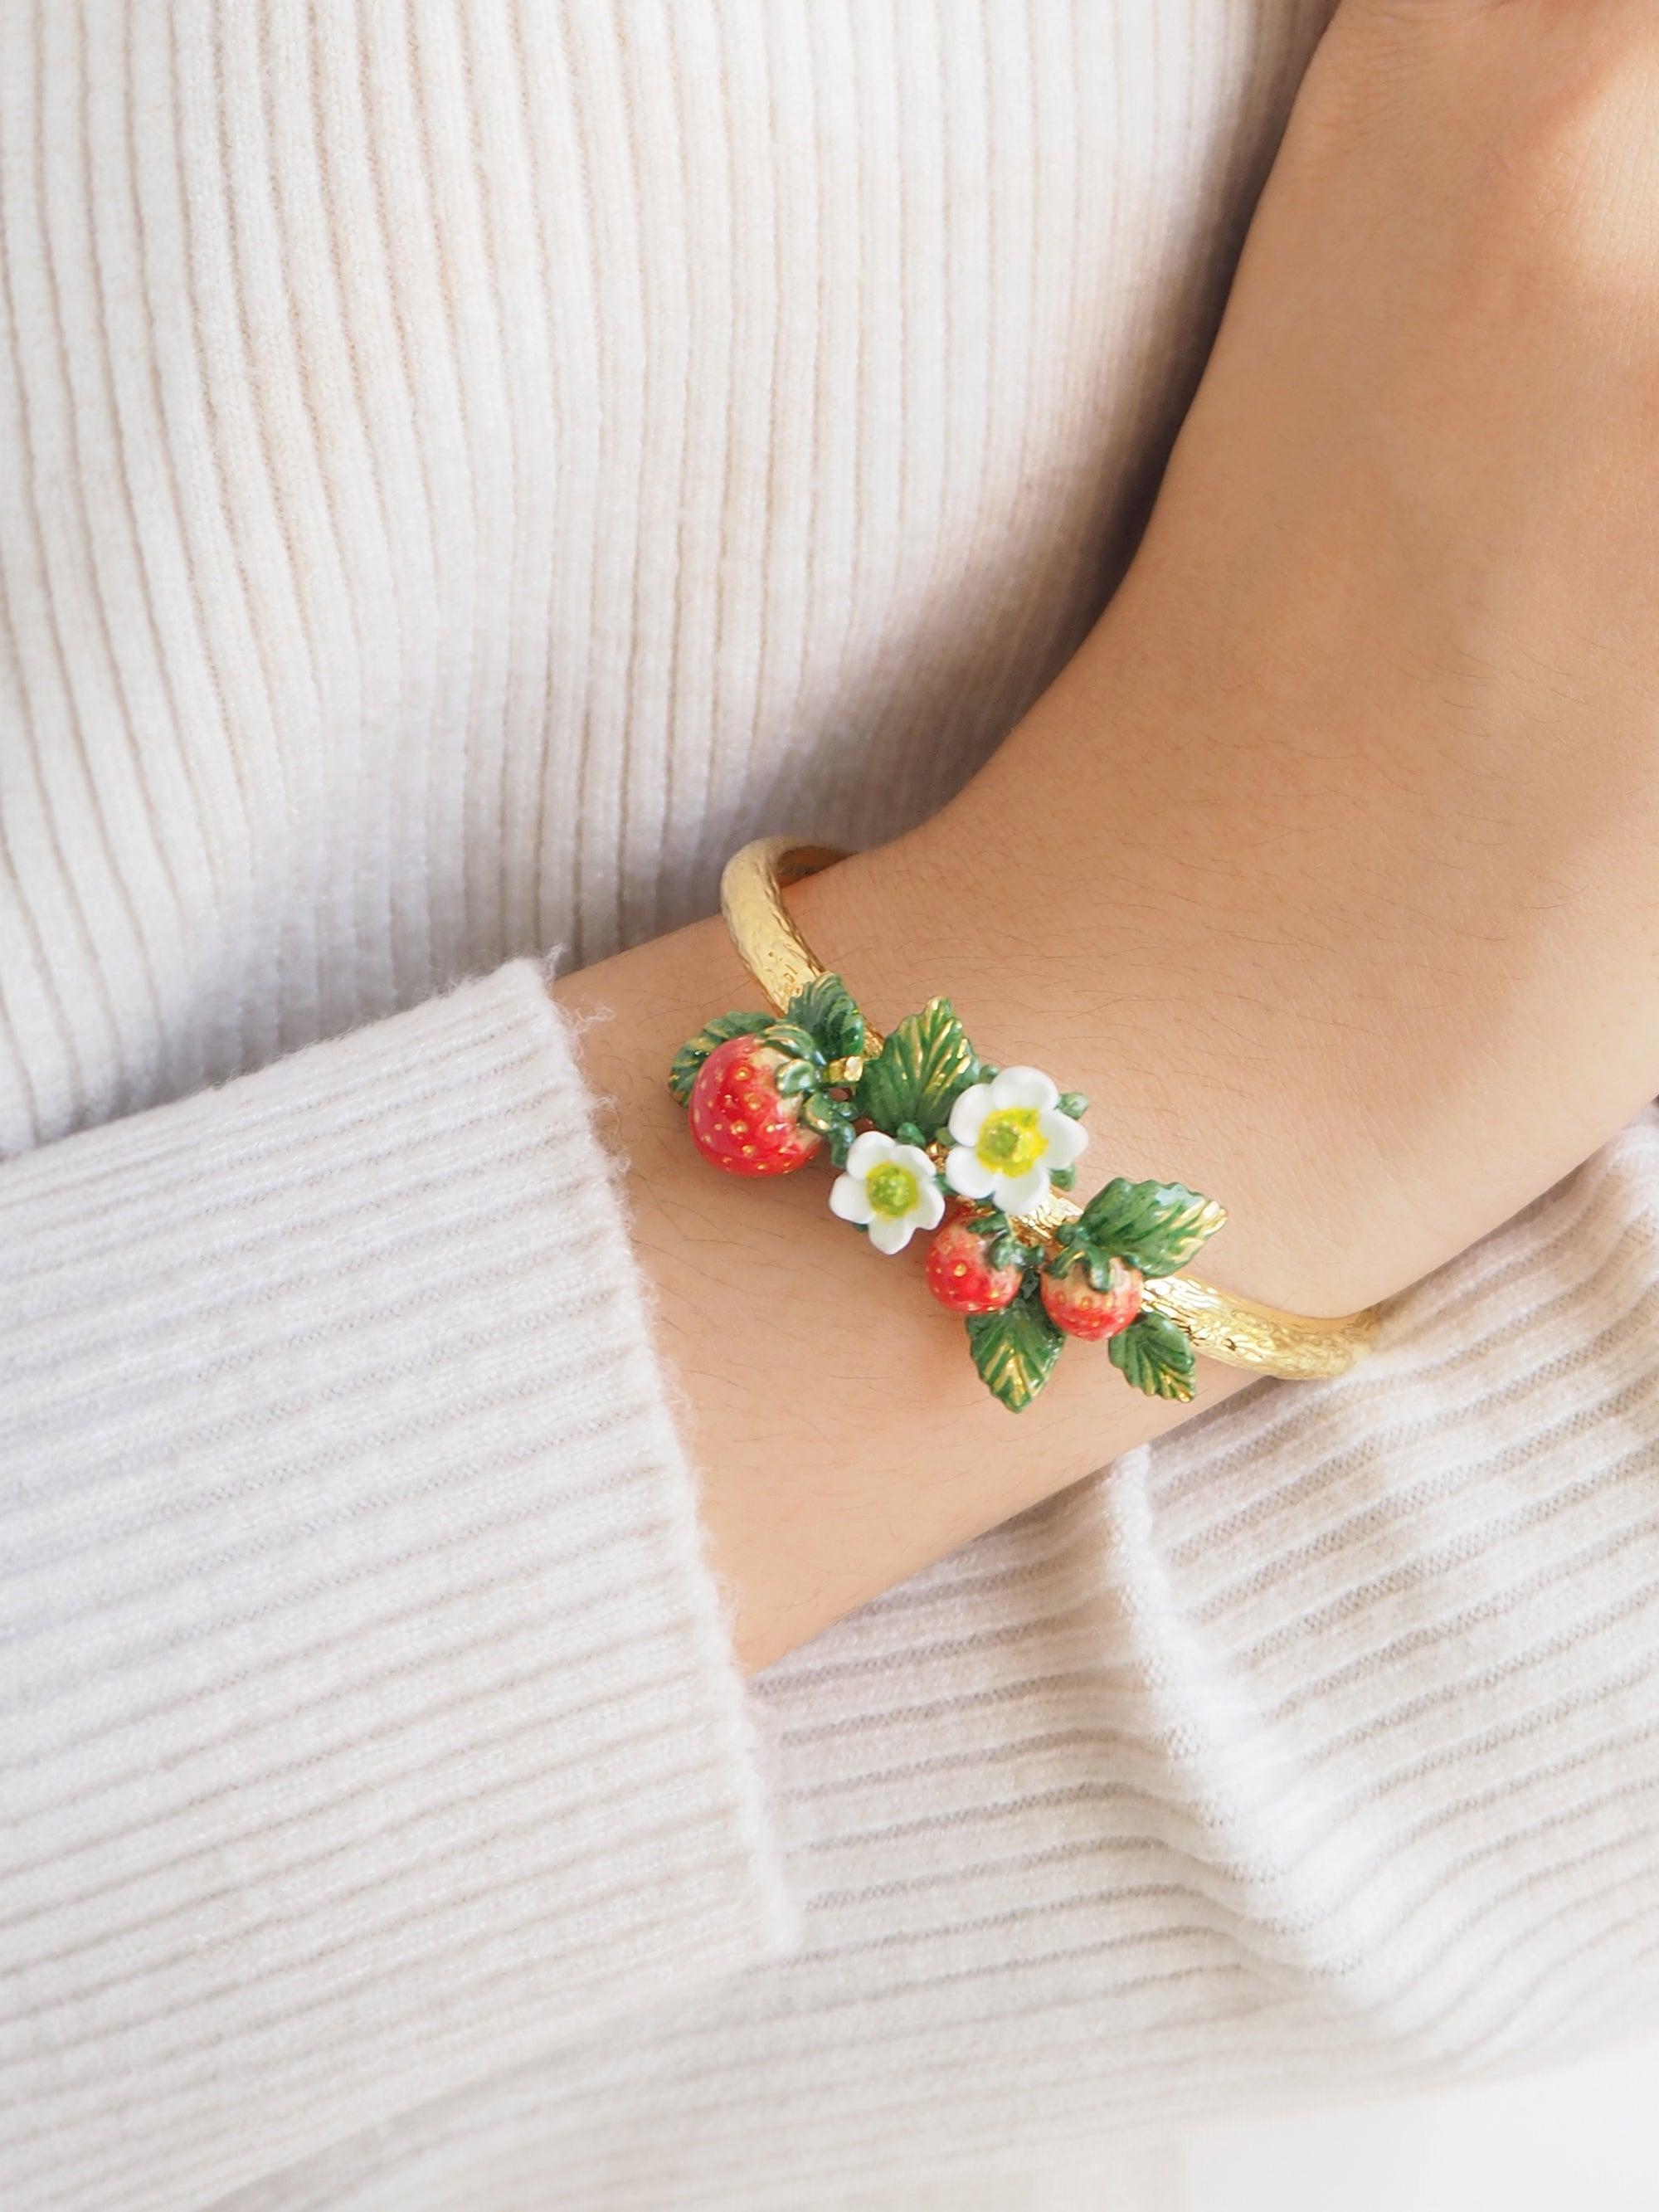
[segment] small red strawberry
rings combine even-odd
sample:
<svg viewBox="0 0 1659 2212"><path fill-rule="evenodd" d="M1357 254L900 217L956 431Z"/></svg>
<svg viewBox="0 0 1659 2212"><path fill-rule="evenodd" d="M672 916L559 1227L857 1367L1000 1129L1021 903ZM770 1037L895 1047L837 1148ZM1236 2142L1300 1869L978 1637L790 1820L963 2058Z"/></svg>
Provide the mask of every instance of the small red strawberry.
<svg viewBox="0 0 1659 2212"><path fill-rule="evenodd" d="M1000 1310L1009 1305L1019 1291L1023 1271L1018 1264L995 1267L989 1261L989 1241L974 1228L974 1210L958 1206L952 1208L932 1238L927 1261L927 1279L933 1294L944 1306L957 1313L974 1314Z"/></svg>
<svg viewBox="0 0 1659 2212"><path fill-rule="evenodd" d="M1062 1274L1045 1274L1042 1281L1042 1301L1048 1309L1048 1318L1068 1336L1087 1336L1097 1340L1103 1336L1117 1336L1141 1310L1141 1283L1146 1280L1141 1271L1114 1255L1110 1264L1110 1290L1096 1290L1081 1260Z"/></svg>
<svg viewBox="0 0 1659 2212"><path fill-rule="evenodd" d="M1139 1272L1114 1255L1109 1262L1109 1287L1104 1291L1095 1290L1083 1261L1076 1261L1063 1276L1056 1277L1045 1271L1041 1279L1041 1297L1049 1316L1062 1331L1079 1338L1098 1340L1115 1336L1136 1319L1141 1307L1144 1279Z"/></svg>
<svg viewBox="0 0 1659 2212"><path fill-rule="evenodd" d="M727 1172L745 1176L771 1176L792 1172L809 1161L823 1146L823 1136L801 1121L802 1097L781 1096L775 1074L788 1055L750 1033L726 1040L708 1054L696 1074L687 1106L692 1139L705 1158Z"/></svg>

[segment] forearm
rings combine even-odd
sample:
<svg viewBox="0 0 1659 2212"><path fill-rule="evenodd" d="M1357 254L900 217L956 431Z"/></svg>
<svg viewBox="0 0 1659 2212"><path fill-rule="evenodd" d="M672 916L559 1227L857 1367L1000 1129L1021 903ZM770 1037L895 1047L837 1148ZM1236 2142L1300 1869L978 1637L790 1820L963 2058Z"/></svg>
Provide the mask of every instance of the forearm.
<svg viewBox="0 0 1659 2212"><path fill-rule="evenodd" d="M1249 1375L1200 1361L1197 1398L1183 1407L1128 1389L1100 1347L1078 1346L1037 1401L1013 1417L981 1386L965 1354L961 1322L927 1297L917 1245L890 1261L830 1214L822 1173L753 1183L718 1175L696 1154L664 1078L676 1046L716 1011L754 1001L756 992L716 921L652 943L561 982L556 995L575 1014L607 1013L586 1030L582 1053L596 1088L614 1101L615 1133L628 1164L636 1255L655 1292L659 1345L681 1399L715 1565L733 1593L740 1656L757 1668L940 1555L1242 1386ZM1087 1186L1121 1172L1185 1177L1204 1103L1190 1099L1173 1122L1164 1103L1181 1094L1191 1041L1177 1008L1101 1004L1100 979L1079 991L1076 967L1044 944L1039 866L1000 896L994 860L965 874L959 840L995 852L971 795L918 833L796 887L790 899L815 949L840 969L878 1024L887 1024L940 989L951 993L975 1041L1000 1060L1042 1064L1095 1098ZM1253 1193L1246 1210L1248 1268L1228 1265L1224 1237L1206 1253L1203 1273L1288 1304L1295 1279L1292 1191ZM1218 1196L1243 1183L1249 1140L1223 1114L1204 1151Z"/></svg>
<svg viewBox="0 0 1659 2212"><path fill-rule="evenodd" d="M1589 0L1583 8L1345 8L1316 59L1249 240L1227 315L1133 568L1086 647L964 792L921 831L804 884L793 896L808 938L882 1026L942 991L999 1063L1033 1062L1092 1098L1087 1187L1116 1175L1180 1179L1229 1209L1202 1272L1273 1305L1334 1316L1389 1295L1460 1252L1585 1159L1659 1089L1659 919L1650 881L1659 823L1653 374L1659 351L1650 208L1659 44L1650 9ZM947 1549L1184 1417L1128 1391L1105 1359L1068 1358L1037 1402L1013 1419L974 1382L954 1320L931 1306L911 1261L881 1261L827 1212L822 1177L742 1188L703 1166L663 1085L673 1048L710 1015L755 995L714 923L569 980L565 1003L614 1012L587 1039L591 1074L617 1101L642 1261L657 1290L661 1346L683 1388L717 1561L736 1589L743 1655L757 1666ZM1200 1362L1200 1411L1241 1379Z"/></svg>
<svg viewBox="0 0 1659 2212"><path fill-rule="evenodd" d="M1085 1189L1117 1175L1182 1180L1223 1200L1230 1218L1198 1270L1231 1289L1298 1311L1338 1315L1405 1288L1533 1199L1638 1108L1649 1064L1622 1030L1597 1049L1598 1006L1571 988L1553 947L1502 944L1496 968L1477 893L1431 844L1398 852L1382 798L1325 766L1352 732L1284 720L1285 677L1263 665L1239 684L1173 681L1180 653L1147 653L1155 614L1127 594L975 783L922 830L795 886L790 901L809 940L883 1027L943 989L975 1040L1000 1062L1041 1065L1092 1099ZM556 995L573 1013L607 1012L586 1030L583 1054L627 1161L637 1255L655 1294L659 1346L679 1394L714 1564L732 1595L741 1660L757 1669L927 1564L1243 1386L1249 1375L1200 1359L1196 1399L1177 1406L1131 1391L1099 1347L1078 1346L1037 1401L1012 1417L976 1381L956 1319L927 1297L918 1246L885 1260L830 1213L821 1172L753 1183L715 1173L697 1154L664 1078L676 1047L714 1013L757 998L719 921L708 921L565 980ZM1432 792L1445 741L1432 716L1419 715L1407 777ZM1584 1028L1572 1086L1543 1084L1552 1038Z"/></svg>

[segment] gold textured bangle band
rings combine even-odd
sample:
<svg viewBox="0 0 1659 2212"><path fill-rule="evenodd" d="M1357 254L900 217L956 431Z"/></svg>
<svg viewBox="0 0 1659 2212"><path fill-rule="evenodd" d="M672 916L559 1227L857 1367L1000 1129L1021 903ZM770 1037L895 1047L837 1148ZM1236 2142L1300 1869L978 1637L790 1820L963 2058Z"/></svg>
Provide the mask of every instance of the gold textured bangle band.
<svg viewBox="0 0 1659 2212"><path fill-rule="evenodd" d="M1182 1328L1197 1352L1225 1364L1296 1381L1328 1378L1346 1372L1370 1350L1379 1322L1376 1308L1330 1320L1289 1314L1178 1273L1147 1280L1144 1302ZM781 1012L796 995L827 972L799 933L783 897L784 889L846 856L838 851L787 836L757 840L737 851L724 869L720 890L722 910L735 950L775 1010ZM1078 1218L1081 1209L1062 1192L1050 1190L1030 1225L1042 1231ZM866 1029L866 1053L873 1059L884 1042L873 1029Z"/></svg>

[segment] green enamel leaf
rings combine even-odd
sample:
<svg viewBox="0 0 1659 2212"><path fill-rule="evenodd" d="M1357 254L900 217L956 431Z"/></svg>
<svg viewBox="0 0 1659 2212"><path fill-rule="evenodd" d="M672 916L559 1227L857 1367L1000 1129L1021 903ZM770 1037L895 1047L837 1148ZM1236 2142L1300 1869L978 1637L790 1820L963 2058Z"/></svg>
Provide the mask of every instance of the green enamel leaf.
<svg viewBox="0 0 1659 2212"><path fill-rule="evenodd" d="M706 1059L720 1044L737 1036L765 1031L773 1018L766 1013L732 1012L714 1018L678 1049L672 1064L668 1081L670 1090L682 1105L686 1105L697 1074Z"/></svg>
<svg viewBox="0 0 1659 2212"><path fill-rule="evenodd" d="M1222 1224L1226 1216L1221 1206L1177 1183L1133 1182L1119 1176L1107 1184L1089 1201L1077 1226L1094 1255L1120 1256L1150 1278L1175 1273Z"/></svg>
<svg viewBox="0 0 1659 2212"><path fill-rule="evenodd" d="M1176 1323L1161 1314L1145 1309L1131 1325L1108 1341L1109 1357L1132 1385L1147 1395L1179 1401L1188 1401L1194 1395L1194 1353L1190 1340Z"/></svg>
<svg viewBox="0 0 1659 2212"><path fill-rule="evenodd" d="M935 998L919 1013L905 1018L887 1037L878 1057L866 1066L856 1092L858 1111L889 1133L896 1133L902 1123L909 1122L931 1133L946 1122L954 1098L976 1079L979 1073L977 1057L947 998Z"/></svg>
<svg viewBox="0 0 1659 2212"><path fill-rule="evenodd" d="M1066 1340L1029 1288L1001 1311L969 1316L965 1324L975 1363L986 1386L1012 1412L1023 1410L1046 1384Z"/></svg>
<svg viewBox="0 0 1659 2212"><path fill-rule="evenodd" d="M1073 1119L1080 1119L1087 1112L1090 1101L1085 1094L1073 1091L1061 1093L1058 1102L1060 1110Z"/></svg>
<svg viewBox="0 0 1659 2212"><path fill-rule="evenodd" d="M785 1018L808 1033L826 1061L863 1053L866 1034L864 1018L838 975L826 974L817 978L791 1000Z"/></svg>

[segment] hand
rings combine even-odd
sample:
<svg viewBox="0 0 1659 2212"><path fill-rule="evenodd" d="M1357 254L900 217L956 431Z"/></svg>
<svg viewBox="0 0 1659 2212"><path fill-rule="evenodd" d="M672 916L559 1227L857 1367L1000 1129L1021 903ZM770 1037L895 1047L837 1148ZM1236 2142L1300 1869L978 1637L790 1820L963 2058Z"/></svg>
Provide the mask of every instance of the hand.
<svg viewBox="0 0 1659 2212"><path fill-rule="evenodd" d="M808 935L884 1025L942 988L997 1060L1034 1061L1095 1098L1085 1188L1116 1172L1180 1177L1230 1207L1202 1272L1275 1304L1334 1313L1402 1288L1542 1192L1659 1090L1659 456L1650 394L1659 390L1659 31L1642 0L1350 0L1317 55L1250 238L1220 337L1133 569L1083 652L966 791L922 830L804 884L793 896ZM878 1258L827 1215L820 1177L744 1188L702 1165L659 1085L667 1054L709 1013L753 997L715 925L702 925L560 986L568 1003L616 1009L587 1049L632 1155L637 1235L705 1478L704 1516L738 1600L740 1649L757 1666L866 1597L1180 1417L1128 1392L1104 1361L1072 1356L1035 1407L1012 1418L979 1390L954 1323L930 1306L915 1267ZM1201 1362L1201 1407L1243 1378Z"/></svg>

